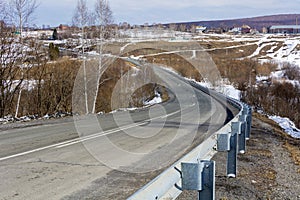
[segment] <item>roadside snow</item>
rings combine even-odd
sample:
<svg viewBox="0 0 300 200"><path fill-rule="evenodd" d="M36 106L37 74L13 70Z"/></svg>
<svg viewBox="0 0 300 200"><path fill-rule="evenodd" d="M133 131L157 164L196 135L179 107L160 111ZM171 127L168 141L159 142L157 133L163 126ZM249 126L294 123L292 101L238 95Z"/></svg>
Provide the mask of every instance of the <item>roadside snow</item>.
<svg viewBox="0 0 300 200"><path fill-rule="evenodd" d="M185 80L194 82L195 83L203 87L204 87L215 90L216 91L232 98L237 99L235 100L240 100L241 96L241 91L237 89L232 85L230 84L228 80L221 80L218 85L219 86L213 86L210 82L206 81L199 82L194 79L184 77ZM180 74L173 69L172 68L162 67L163 68L168 71L170 72L178 75L181 76Z"/></svg>
<svg viewBox="0 0 300 200"><path fill-rule="evenodd" d="M235 99L238 100L240 100L241 96L241 91L237 89L232 85L224 84L224 85L217 87L216 90L217 91L225 95Z"/></svg>
<svg viewBox="0 0 300 200"><path fill-rule="evenodd" d="M110 114L114 114L118 112L122 112L133 111L140 109L141 108L133 107L131 108L121 108L111 111ZM99 113L97 114L100 115L104 114L105 113L101 112Z"/></svg>
<svg viewBox="0 0 300 200"><path fill-rule="evenodd" d="M34 115L28 115L20 117L14 117L11 115L6 116L2 118L0 118L0 124L4 124L18 122L27 122L37 120L43 120L54 119L61 118L69 116L72 116L72 113L64 112L57 112L53 114L47 114L41 117L42 116Z"/></svg>
<svg viewBox="0 0 300 200"><path fill-rule="evenodd" d="M269 120L270 119L274 121L279 124L280 127L284 129L286 133L287 133L293 137L295 138L299 138L300 140L300 131L291 120L287 118L283 118L278 116L269 116Z"/></svg>
<svg viewBox="0 0 300 200"><path fill-rule="evenodd" d="M160 94L156 91L155 92L155 96L152 100L146 101L142 104L144 104L144 106L140 108L135 107L129 108L121 108L111 111L110 114L114 114L118 112L125 112L138 110L142 108L144 108L157 104L162 103L163 101ZM101 112L102 113L97 113L100 115L105 114Z"/></svg>
<svg viewBox="0 0 300 200"><path fill-rule="evenodd" d="M155 96L152 100L144 102L144 105L147 106L158 104L163 102L163 101L160 94L156 91L155 92Z"/></svg>

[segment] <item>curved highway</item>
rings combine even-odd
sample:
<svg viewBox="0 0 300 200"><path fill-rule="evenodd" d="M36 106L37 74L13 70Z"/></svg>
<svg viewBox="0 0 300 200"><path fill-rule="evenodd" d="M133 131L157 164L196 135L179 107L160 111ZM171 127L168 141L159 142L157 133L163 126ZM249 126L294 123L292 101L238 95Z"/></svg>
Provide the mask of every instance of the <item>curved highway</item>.
<svg viewBox="0 0 300 200"><path fill-rule="evenodd" d="M186 87L187 82L176 75L159 68L157 72L168 81L169 86L177 90L168 102L134 111L121 112L99 116L97 120L103 129L99 133L99 128L89 123L89 119L78 119L74 121L7 130L0 133L0 199L125 199L157 175L166 167L173 163L215 131L222 127L232 113L237 112L232 108L228 109L222 100L212 98L207 94L195 87ZM112 148L116 147L132 155L122 154ZM157 170L153 170L152 166L157 166ZM191 132L196 134L190 137Z"/></svg>

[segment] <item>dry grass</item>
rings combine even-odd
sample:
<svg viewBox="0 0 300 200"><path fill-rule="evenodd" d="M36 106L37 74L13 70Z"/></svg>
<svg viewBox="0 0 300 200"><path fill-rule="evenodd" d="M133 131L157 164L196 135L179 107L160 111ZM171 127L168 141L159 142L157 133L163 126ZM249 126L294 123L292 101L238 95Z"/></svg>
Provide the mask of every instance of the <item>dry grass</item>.
<svg viewBox="0 0 300 200"><path fill-rule="evenodd" d="M115 101L112 98L112 94L115 89L117 83L121 78L124 75L135 66L131 63L120 59L118 59L110 65L101 78L100 83L103 79L103 83L100 87L98 95L96 108L97 112L103 111L104 112L109 112L113 110L118 108L112 108L112 101ZM153 99L155 95L154 90L158 90L162 92L162 98L165 102L169 97L166 90L161 86L154 84L148 84L144 85L140 88L135 91L131 91L130 89L133 85L133 80L122 83L125 88L122 89L132 94L122 94L121 98L129 98L129 100L123 99L115 100L118 102L115 106L120 104L121 107L139 107L143 106L143 101ZM129 101L129 105L121 105L122 103ZM139 80L134 80L137 81Z"/></svg>
<svg viewBox="0 0 300 200"><path fill-rule="evenodd" d="M273 157L273 155L271 151L263 149L254 149L250 151L249 150L248 155L261 156L269 158Z"/></svg>
<svg viewBox="0 0 300 200"><path fill-rule="evenodd" d="M269 76L271 73L272 72L276 71L277 67L277 65L278 64L269 62L267 63L259 64L256 69L256 73L259 75L264 76Z"/></svg>
<svg viewBox="0 0 300 200"><path fill-rule="evenodd" d="M296 51L300 51L300 44L298 44L295 49Z"/></svg>
<svg viewBox="0 0 300 200"><path fill-rule="evenodd" d="M229 42L221 41L223 42L217 41L202 41L198 43L202 46L202 47L206 49L223 48L235 46L242 45L245 43L241 42Z"/></svg>
<svg viewBox="0 0 300 200"><path fill-rule="evenodd" d="M229 48L216 47L216 49L215 49L210 52L213 58L216 59L237 59L244 58L251 55L256 50L258 46L255 44L249 44L249 45L237 47Z"/></svg>
<svg viewBox="0 0 300 200"><path fill-rule="evenodd" d="M300 147L298 146L293 145L286 141L286 143L282 146L285 148L290 152L291 156L291 157L294 161L295 164L300 166ZM298 170L298 173L300 173L300 167Z"/></svg>
<svg viewBox="0 0 300 200"><path fill-rule="evenodd" d="M259 52L259 57L262 56L266 56L268 51L272 49L271 48L274 46L270 44L271 45L268 45L261 49L260 54Z"/></svg>
<svg viewBox="0 0 300 200"><path fill-rule="evenodd" d="M276 178L277 172L275 170L271 169L268 169L264 171L263 177L270 180L276 180Z"/></svg>

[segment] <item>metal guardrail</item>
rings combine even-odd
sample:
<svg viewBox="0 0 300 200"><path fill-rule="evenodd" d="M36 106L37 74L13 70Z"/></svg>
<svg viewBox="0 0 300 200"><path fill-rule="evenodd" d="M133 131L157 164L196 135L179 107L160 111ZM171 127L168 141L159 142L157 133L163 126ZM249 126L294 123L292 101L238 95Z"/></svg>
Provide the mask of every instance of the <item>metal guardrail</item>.
<svg viewBox="0 0 300 200"><path fill-rule="evenodd" d="M236 177L237 173L237 153L246 153L246 142L250 137L252 118L252 111L250 106L231 98L218 94L214 93L210 95L213 96L217 95L218 97L224 100L241 111L227 124L174 164L149 183L132 195L128 200L166 200L175 199L180 195L183 190L197 190L199 193L199 200L215 200L215 162L210 159L219 151L227 152L227 177ZM211 91L200 86L200 89L207 93L211 93Z"/></svg>

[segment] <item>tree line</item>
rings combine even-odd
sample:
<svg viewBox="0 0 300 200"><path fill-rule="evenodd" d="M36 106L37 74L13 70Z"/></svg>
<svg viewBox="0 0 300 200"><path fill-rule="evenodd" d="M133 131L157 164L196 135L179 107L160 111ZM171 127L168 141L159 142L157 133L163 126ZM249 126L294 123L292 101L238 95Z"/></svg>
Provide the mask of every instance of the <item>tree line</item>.
<svg viewBox="0 0 300 200"><path fill-rule="evenodd" d="M69 58L59 59L59 49L56 45L50 44L48 48L40 41L33 38L22 35L24 25L31 22L34 13L39 5L36 0L0 0L0 46L0 117L10 114L16 117L23 115L33 114L42 115L58 111L71 112L72 98L72 90L75 78L81 63L80 59L74 60ZM84 40L86 36L85 31L85 27L91 24L98 25L99 52L100 54L104 36L107 33L106 26L113 22L112 12L110 8L107 0L95 0L95 12L90 12L87 7L87 0L78 0L77 5L74 12L73 21L79 24L82 31L82 46L81 59L85 63ZM95 99L94 105L97 103ZM93 112L97 111L93 108Z"/></svg>

